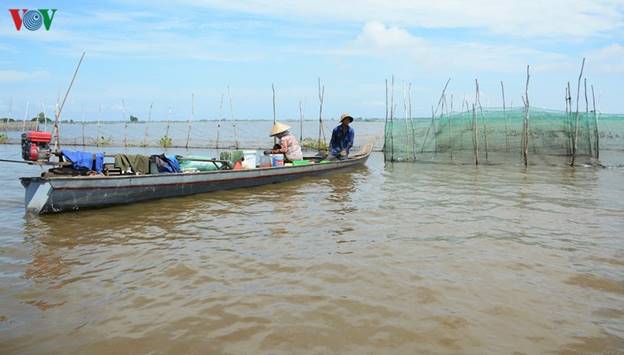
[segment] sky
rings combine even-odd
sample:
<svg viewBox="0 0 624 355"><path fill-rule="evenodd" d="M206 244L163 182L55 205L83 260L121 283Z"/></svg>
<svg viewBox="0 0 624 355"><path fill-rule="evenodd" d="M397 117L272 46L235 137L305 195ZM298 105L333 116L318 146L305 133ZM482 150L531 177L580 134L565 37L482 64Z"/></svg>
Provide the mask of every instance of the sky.
<svg viewBox="0 0 624 355"><path fill-rule="evenodd" d="M30 118L44 109L51 117L54 105L63 96L83 50L86 55L62 114L64 119L121 120L133 115L146 120L152 107L151 120L216 119L272 119L272 84L275 88L277 119L299 118L300 102L305 119L319 119L318 79L324 87L323 119L330 120L347 111L355 117L380 118L385 117L385 80L394 76L395 115L404 117L409 95L413 116L429 117L446 81L450 78L446 100L458 110L464 101L473 102L478 78L483 106L502 106L501 80L505 87L506 105L520 106L525 89L527 64L530 69L529 101L532 106L564 110L565 85L570 82L575 100L582 59L587 58L584 72L589 88L594 87L599 112L624 113L624 0L491 0L473 1L451 0L342 0L293 1L289 0L187 0L177 1L141 0L120 1L111 0L92 2L60 1L2 1L0 13L0 117ZM49 30L16 30L9 8L29 9L57 9ZM581 86L581 110L585 107L584 90Z"/></svg>

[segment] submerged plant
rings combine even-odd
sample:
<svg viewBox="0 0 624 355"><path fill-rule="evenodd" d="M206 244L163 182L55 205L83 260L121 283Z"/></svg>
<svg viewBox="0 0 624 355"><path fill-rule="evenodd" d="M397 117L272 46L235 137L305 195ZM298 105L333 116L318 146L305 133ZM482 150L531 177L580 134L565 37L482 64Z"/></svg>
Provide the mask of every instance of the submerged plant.
<svg viewBox="0 0 624 355"><path fill-rule="evenodd" d="M4 144L8 142L8 137L4 134L0 133L0 144Z"/></svg>

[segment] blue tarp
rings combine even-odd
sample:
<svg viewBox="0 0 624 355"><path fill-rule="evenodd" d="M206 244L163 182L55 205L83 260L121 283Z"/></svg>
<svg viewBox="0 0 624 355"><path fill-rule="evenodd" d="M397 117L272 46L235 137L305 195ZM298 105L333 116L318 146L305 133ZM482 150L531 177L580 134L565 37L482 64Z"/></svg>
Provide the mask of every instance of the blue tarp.
<svg viewBox="0 0 624 355"><path fill-rule="evenodd" d="M74 168L80 170L94 170L100 174L103 170L104 158L104 154L100 152L92 153L93 152L76 151L66 150L62 149L61 153L64 157L72 163Z"/></svg>

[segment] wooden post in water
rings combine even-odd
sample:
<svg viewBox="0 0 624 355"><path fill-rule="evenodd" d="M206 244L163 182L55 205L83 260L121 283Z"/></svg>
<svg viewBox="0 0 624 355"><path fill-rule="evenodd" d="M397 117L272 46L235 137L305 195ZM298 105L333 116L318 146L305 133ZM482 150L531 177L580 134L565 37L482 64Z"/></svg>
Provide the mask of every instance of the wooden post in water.
<svg viewBox="0 0 624 355"><path fill-rule="evenodd" d="M587 140L588 150L590 157L593 157L593 151L592 153L593 148L592 146L590 130L589 123L589 107L588 103L587 86L587 81L585 77L584 79L584 96L586 105L585 118L584 116L586 135L587 133Z"/></svg>
<svg viewBox="0 0 624 355"><path fill-rule="evenodd" d="M303 101L299 100L299 107L300 125L300 143L303 142L303 124L304 116L302 108L302 102Z"/></svg>
<svg viewBox="0 0 624 355"><path fill-rule="evenodd" d="M408 104L410 128L411 146L412 150L411 153L411 160L415 162L415 140L414 127L412 115L411 94L411 81L408 86Z"/></svg>
<svg viewBox="0 0 624 355"><path fill-rule="evenodd" d="M527 65L527 77L525 89L525 94L524 98L525 110L523 133L524 138L523 153L524 163L525 167L528 166L528 150L529 128L529 110L530 106L529 102L528 91L529 82L530 78L529 65Z"/></svg>
<svg viewBox="0 0 624 355"><path fill-rule="evenodd" d="M96 130L96 147L99 147L100 143L100 124L102 117L102 106L100 103L98 113L98 118Z"/></svg>
<svg viewBox="0 0 624 355"><path fill-rule="evenodd" d="M394 77L392 74L391 79L391 84L390 105L390 123L392 128L394 133L394 126L393 122L394 112ZM394 134L392 134L391 137L391 161L394 161Z"/></svg>
<svg viewBox="0 0 624 355"><path fill-rule="evenodd" d="M143 146L146 147L147 147L148 132L148 127L150 123L151 119L153 104L153 102L151 102L149 108L147 120L145 124L144 135Z"/></svg>
<svg viewBox="0 0 624 355"><path fill-rule="evenodd" d="M485 153L485 158L487 162L489 159L488 153L489 149L488 144L487 125L487 121L486 117L483 112L482 106L480 100L480 93L479 88L478 79L475 79L476 90L475 99L475 103L478 105L480 114L481 114L484 133Z"/></svg>
<svg viewBox="0 0 624 355"><path fill-rule="evenodd" d="M580 85L585 62L585 58L583 58L582 63L581 70L579 75L577 88L576 111L576 116L574 130L574 138L573 147L572 158L570 166L574 166L576 158L577 146L578 146L579 112Z"/></svg>
<svg viewBox="0 0 624 355"><path fill-rule="evenodd" d="M29 113L29 101L27 101L26 108L24 116L22 128L22 132L25 132L26 130L26 123Z"/></svg>
<svg viewBox="0 0 624 355"><path fill-rule="evenodd" d="M595 147L594 152L595 150L595 156L598 161L599 159L599 136L598 123L596 105L593 85L591 85L592 97L593 104L594 124Z"/></svg>
<svg viewBox="0 0 624 355"><path fill-rule="evenodd" d="M128 127L127 120L128 119L127 117L125 104L125 100L123 98L122 101L122 108L124 127L124 138L123 140L124 148L127 148L127 125Z"/></svg>
<svg viewBox="0 0 624 355"><path fill-rule="evenodd" d="M510 149L509 142L509 138L508 121L506 113L506 103L505 96L504 85L503 81L500 82L501 86L502 97L503 111L503 115L505 126L506 149L506 151L508 154Z"/></svg>
<svg viewBox="0 0 624 355"><path fill-rule="evenodd" d="M475 105L473 103L472 108L472 123L473 139L473 143L474 161L476 166L480 165L479 164L478 153L478 131L477 118Z"/></svg>
<svg viewBox="0 0 624 355"><path fill-rule="evenodd" d="M389 132L388 125L389 112L388 107L388 80L386 77L385 82L385 114L384 135L384 145L382 151L383 149L384 155L384 161L386 161L387 157L386 142L388 138L387 136Z"/></svg>
<svg viewBox="0 0 624 355"><path fill-rule="evenodd" d="M223 105L224 95L222 92L219 109L219 114L217 120L216 139L216 143L215 147L218 152L219 148L220 128L223 115Z"/></svg>
<svg viewBox="0 0 624 355"><path fill-rule="evenodd" d="M233 111L233 107L231 93L229 85L227 87L229 101L230 113L230 119L232 123L235 142L235 147L238 151L239 148L238 129L237 121L234 118Z"/></svg>
<svg viewBox="0 0 624 355"><path fill-rule="evenodd" d="M325 135L323 131L323 101L325 98L325 85L321 86L321 78L318 78L319 90L319 136L318 143L317 147L319 152L321 151L321 136L323 136L323 143L325 140Z"/></svg>
<svg viewBox="0 0 624 355"><path fill-rule="evenodd" d="M276 121L276 97L274 85L272 82L272 99L273 117L273 125L275 125ZM274 146L277 142L277 139L274 135L273 139L274 141Z"/></svg>
<svg viewBox="0 0 624 355"><path fill-rule="evenodd" d="M165 138L165 143L166 143L164 148L166 149L170 139L169 140L170 122L170 118L172 111L171 107L169 107L167 115L167 122Z"/></svg>
<svg viewBox="0 0 624 355"><path fill-rule="evenodd" d="M192 93L191 101L191 116L188 121L187 136L185 148L187 151L189 148L191 134L191 130L192 126L191 127L191 122L194 121L194 93Z"/></svg>

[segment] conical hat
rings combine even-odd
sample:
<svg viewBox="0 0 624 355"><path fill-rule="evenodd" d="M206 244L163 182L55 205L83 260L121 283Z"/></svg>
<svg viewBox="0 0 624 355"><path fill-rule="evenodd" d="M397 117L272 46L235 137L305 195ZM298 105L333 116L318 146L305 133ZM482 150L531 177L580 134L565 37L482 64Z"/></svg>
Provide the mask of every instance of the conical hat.
<svg viewBox="0 0 624 355"><path fill-rule="evenodd" d="M276 122L272 128L270 136L273 136L286 131L291 128L290 126L283 124L279 122Z"/></svg>

